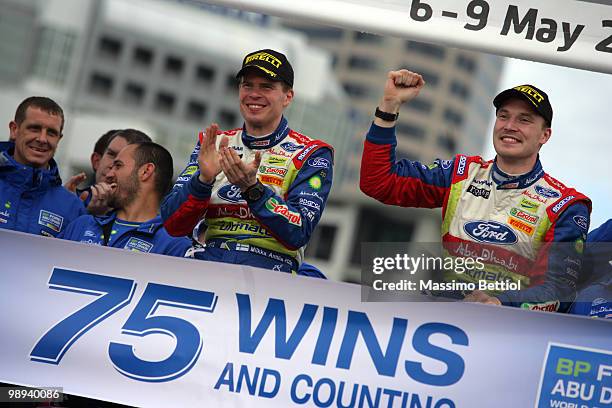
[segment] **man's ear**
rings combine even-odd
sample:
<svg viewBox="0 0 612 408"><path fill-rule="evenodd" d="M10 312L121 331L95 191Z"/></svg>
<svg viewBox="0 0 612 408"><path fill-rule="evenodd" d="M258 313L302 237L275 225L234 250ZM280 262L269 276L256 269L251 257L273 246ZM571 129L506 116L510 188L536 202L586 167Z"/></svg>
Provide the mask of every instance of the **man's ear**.
<svg viewBox="0 0 612 408"><path fill-rule="evenodd" d="M11 141L15 141L17 136L18 125L15 121L11 121L9 124L9 129L10 133L9 140Z"/></svg>
<svg viewBox="0 0 612 408"><path fill-rule="evenodd" d="M286 94L286 98L284 102L283 106L286 107L292 102L294 96L294 92L293 89L290 89Z"/></svg>
<svg viewBox="0 0 612 408"><path fill-rule="evenodd" d="M546 144L552 135L552 130L549 126L548 128L545 128L540 137L540 144L542 145Z"/></svg>
<svg viewBox="0 0 612 408"><path fill-rule="evenodd" d="M155 165L152 163L145 163L140 167L139 172L140 180L143 182L148 180L152 178L155 172Z"/></svg>

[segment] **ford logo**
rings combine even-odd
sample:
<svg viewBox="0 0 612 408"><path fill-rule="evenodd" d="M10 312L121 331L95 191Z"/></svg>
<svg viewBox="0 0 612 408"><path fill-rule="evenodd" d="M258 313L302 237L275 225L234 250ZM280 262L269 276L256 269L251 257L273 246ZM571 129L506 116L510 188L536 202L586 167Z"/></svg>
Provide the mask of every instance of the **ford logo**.
<svg viewBox="0 0 612 408"><path fill-rule="evenodd" d="M232 184L228 184L218 189L217 195L222 199L229 202L236 203L243 201L242 199L240 190L238 186Z"/></svg>
<svg viewBox="0 0 612 408"><path fill-rule="evenodd" d="M330 166L330 161L325 158L319 157L317 158L312 158L307 161L307 164L311 166L311 167L322 168L329 168Z"/></svg>
<svg viewBox="0 0 612 408"><path fill-rule="evenodd" d="M560 197L560 193L557 192L551 189L537 185L535 188L536 193L544 197L549 198L556 198Z"/></svg>
<svg viewBox="0 0 612 408"><path fill-rule="evenodd" d="M294 152L304 147L302 146L296 145L290 142L287 142L280 144L280 147L289 152Z"/></svg>
<svg viewBox="0 0 612 408"><path fill-rule="evenodd" d="M507 245L512 244L517 242L517 236L509 227L501 223L493 221L487 221L482 220L478 221L474 221L464 224L464 230L470 237L479 242Z"/></svg>

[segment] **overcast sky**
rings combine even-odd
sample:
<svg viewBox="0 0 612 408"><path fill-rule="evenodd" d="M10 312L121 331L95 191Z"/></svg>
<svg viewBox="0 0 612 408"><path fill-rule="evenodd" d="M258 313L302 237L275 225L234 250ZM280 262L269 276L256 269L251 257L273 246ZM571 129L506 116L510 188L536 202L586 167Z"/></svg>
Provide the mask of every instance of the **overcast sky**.
<svg viewBox="0 0 612 408"><path fill-rule="evenodd" d="M532 84L544 90L549 96L554 112L551 140L541 149L541 159L544 169L553 177L589 196L593 202L593 210L591 220L591 230L612 217L612 108L612 75L596 73L587 71L514 59L507 59L507 64L501 80L500 89L505 89L521 84ZM485 157L492 157L494 153L491 146Z"/></svg>

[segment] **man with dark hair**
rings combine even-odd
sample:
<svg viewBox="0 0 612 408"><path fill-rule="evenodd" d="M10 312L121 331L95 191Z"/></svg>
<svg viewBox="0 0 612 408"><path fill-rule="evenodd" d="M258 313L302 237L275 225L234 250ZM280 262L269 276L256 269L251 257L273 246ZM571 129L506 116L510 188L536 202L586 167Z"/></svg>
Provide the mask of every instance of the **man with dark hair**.
<svg viewBox="0 0 612 408"><path fill-rule="evenodd" d="M97 215L102 215L111 210L107 202L113 186L106 182L106 174L110 169L118 153L126 146L135 143L151 142L151 138L143 132L135 129L129 129L112 130L103 135L95 146L101 145L100 140L105 137L107 139L102 154L95 170L95 183L85 189L81 190L77 189L77 185L84 181L86 177L84 173L72 177L69 183L65 187L71 191L76 191L80 198L84 201L88 211L92 214Z"/></svg>
<svg viewBox="0 0 612 408"><path fill-rule="evenodd" d="M62 135L64 124L64 116L61 107L51 99L44 97L29 97L22 102L17 109L14 120L9 123L10 142L0 142L0 228L15 230L39 235L56 236L73 220L86 212L82 202L62 186L57 165L53 158Z"/></svg>
<svg viewBox="0 0 612 408"><path fill-rule="evenodd" d="M103 216L83 215L70 224L60 238L87 243L126 249L135 251L178 256L183 256L191 244L191 240L184 238L175 238L168 235L158 214L159 204L172 182L173 162L170 154L164 147L152 142L136 142L128 145L119 152L106 176L105 183L115 186L108 198L108 205L114 209L110 214Z"/></svg>
<svg viewBox="0 0 612 408"><path fill-rule="evenodd" d="M98 169L100 161L102 157L114 135L120 131L120 129L112 129L103 134L97 141L94 146L93 152L90 157L90 160L93 172L96 173Z"/></svg>
<svg viewBox="0 0 612 408"><path fill-rule="evenodd" d="M97 141L94 146L94 149L90 156L90 163L92 168L94 179L95 180L100 161L111 139L120 129L112 129L103 134ZM65 188L76 193L78 185L85 181L87 179L87 175L84 171L71 177L64 185ZM80 190L78 193L81 199L89 203L90 195L88 191Z"/></svg>
<svg viewBox="0 0 612 408"><path fill-rule="evenodd" d="M553 111L547 94L533 85L520 85L502 92L492 101L497 114L493 132L493 144L497 154L494 160L486 161L478 156L457 155L453 160L437 160L429 166L409 160L395 160L395 126L401 105L415 98L425 84L421 75L404 69L388 73L380 104L376 109L374 122L367 134L361 166L360 188L364 193L384 203L406 207L443 208L442 241L449 257L470 257L482 260L483 269L476 269L460 274L450 270L446 275L447 282L463 282L494 289L487 292L476 290L466 296L464 300L538 310L554 311L563 308L573 300L580 271L583 244L588 230L591 204L587 197L545 173L539 159L539 150L551 138ZM522 290L503 290L509 281Z"/></svg>
<svg viewBox="0 0 612 408"><path fill-rule="evenodd" d="M303 259L303 250L322 214L332 184L333 162L332 146L320 140L316 140L290 129L283 113L293 100L294 71L284 54L266 48L246 55L237 77L239 81L239 104L244 123L242 128L219 133L223 136L218 139L218 126L214 123L200 135L187 167L179 177L173 190L164 200L161 211L168 231L175 236L190 235L203 219L207 230L195 229L204 248L194 248L193 255L198 259L249 265L278 271L299 273L299 266Z"/></svg>

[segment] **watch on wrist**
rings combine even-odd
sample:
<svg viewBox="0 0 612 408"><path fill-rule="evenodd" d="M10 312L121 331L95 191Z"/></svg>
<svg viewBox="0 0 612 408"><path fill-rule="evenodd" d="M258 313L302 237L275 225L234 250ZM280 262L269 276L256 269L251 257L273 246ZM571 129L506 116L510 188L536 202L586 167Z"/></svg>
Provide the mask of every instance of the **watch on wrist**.
<svg viewBox="0 0 612 408"><path fill-rule="evenodd" d="M248 188L245 192L241 194L244 200L248 202L253 202L258 200L263 196L265 191L265 187L263 185L260 181L257 181L254 185Z"/></svg>
<svg viewBox="0 0 612 408"><path fill-rule="evenodd" d="M375 117L379 118L385 121L392 122L397 120L399 116L399 112L395 113L391 113L382 111L377 107L375 113Z"/></svg>

